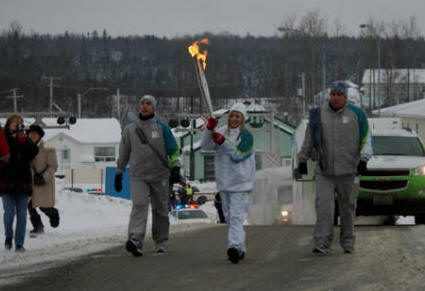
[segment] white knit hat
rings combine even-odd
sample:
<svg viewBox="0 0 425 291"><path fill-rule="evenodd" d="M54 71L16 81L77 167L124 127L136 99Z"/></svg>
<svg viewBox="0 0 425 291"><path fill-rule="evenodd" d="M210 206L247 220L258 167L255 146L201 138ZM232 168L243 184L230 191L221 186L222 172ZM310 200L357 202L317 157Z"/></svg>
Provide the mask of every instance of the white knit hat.
<svg viewBox="0 0 425 291"><path fill-rule="evenodd" d="M152 104L155 109L157 106L157 102L154 96L150 95L145 95L141 97L139 101L139 105L141 105L144 100L149 100Z"/></svg>
<svg viewBox="0 0 425 291"><path fill-rule="evenodd" d="M234 103L230 109L229 114L232 111L236 111L242 113L242 116L243 114L245 122L248 118L247 107L242 103Z"/></svg>

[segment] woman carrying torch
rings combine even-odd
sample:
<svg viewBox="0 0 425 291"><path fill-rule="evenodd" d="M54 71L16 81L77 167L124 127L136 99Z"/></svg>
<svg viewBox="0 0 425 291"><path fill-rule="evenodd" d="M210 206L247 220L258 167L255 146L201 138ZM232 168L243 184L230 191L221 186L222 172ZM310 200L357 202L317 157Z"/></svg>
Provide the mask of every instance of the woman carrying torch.
<svg viewBox="0 0 425 291"><path fill-rule="evenodd" d="M244 126L247 116L245 104L237 103L230 108L227 125L216 130L215 129L218 123L217 119L210 117L202 138L201 144L202 150L215 150L215 175L217 187L221 197L223 210L228 226L228 247L227 252L228 258L232 263L237 264L240 260L244 258L246 250L245 241L245 232L243 227L248 199L248 194L253 188L255 172L255 153L253 136Z"/></svg>

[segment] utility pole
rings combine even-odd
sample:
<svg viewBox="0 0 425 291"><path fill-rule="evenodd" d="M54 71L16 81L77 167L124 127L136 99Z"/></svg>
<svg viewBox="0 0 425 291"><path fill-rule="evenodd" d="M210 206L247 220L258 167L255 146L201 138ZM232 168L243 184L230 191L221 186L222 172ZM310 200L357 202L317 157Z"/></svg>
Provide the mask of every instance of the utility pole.
<svg viewBox="0 0 425 291"><path fill-rule="evenodd" d="M43 76L42 79L43 80L49 80L49 112L52 112L53 110L53 94L54 80L61 80L61 78L57 77L50 76L48 77Z"/></svg>
<svg viewBox="0 0 425 291"><path fill-rule="evenodd" d="M117 88L116 93L117 110L118 121L119 120L121 120L121 111L120 96L120 90L121 89Z"/></svg>
<svg viewBox="0 0 425 291"><path fill-rule="evenodd" d="M17 93L18 89L16 88L9 90L14 94L10 96L6 96L6 98L13 99L14 113L17 113L18 111L17 104L17 100L18 98L22 98L25 96L23 95L17 95Z"/></svg>
<svg viewBox="0 0 425 291"><path fill-rule="evenodd" d="M78 114L78 118L82 119L82 97L86 97L84 96L89 92L93 90L98 90L107 91L108 89L104 87L90 87L92 88L89 88L84 92L82 94L80 93L77 94L77 100ZM118 90L118 97L119 95L119 88Z"/></svg>
<svg viewBox="0 0 425 291"><path fill-rule="evenodd" d="M193 131L195 127L196 129L196 119L193 119L192 121L190 133L190 180L194 180L195 175L194 171L195 171L195 160L194 150L193 145L194 147L193 135ZM190 104L191 102L191 114L193 114L193 105L194 97L192 94Z"/></svg>
<svg viewBox="0 0 425 291"><path fill-rule="evenodd" d="M306 96L305 83L306 83L305 79L305 75L304 71L301 75L302 89L302 109L303 117L305 116L306 112Z"/></svg>

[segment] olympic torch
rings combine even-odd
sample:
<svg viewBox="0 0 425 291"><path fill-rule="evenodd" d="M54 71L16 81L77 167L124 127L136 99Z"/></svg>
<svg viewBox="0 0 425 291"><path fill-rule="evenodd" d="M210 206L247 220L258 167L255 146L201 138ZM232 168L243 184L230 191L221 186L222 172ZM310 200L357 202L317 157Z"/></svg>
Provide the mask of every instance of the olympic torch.
<svg viewBox="0 0 425 291"><path fill-rule="evenodd" d="M206 105L210 116L214 117L213 113L213 109L209 89L207 81L205 74L207 54L208 54L207 50L200 51L200 44L209 44L209 39L203 39L195 42L190 46L188 47L188 51L193 58L195 62L195 69L197 80L201 93L202 98Z"/></svg>

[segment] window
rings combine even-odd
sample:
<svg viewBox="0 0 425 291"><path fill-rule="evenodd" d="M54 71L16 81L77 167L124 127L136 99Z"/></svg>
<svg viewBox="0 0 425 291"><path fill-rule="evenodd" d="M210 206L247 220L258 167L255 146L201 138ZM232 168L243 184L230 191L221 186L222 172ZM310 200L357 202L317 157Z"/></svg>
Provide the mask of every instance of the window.
<svg viewBox="0 0 425 291"><path fill-rule="evenodd" d="M394 155L415 156L425 156L424 150L420 141L417 137L390 136L373 136L372 139L373 155Z"/></svg>
<svg viewBox="0 0 425 291"><path fill-rule="evenodd" d="M70 156L70 149L63 149L59 151L59 160L60 168L64 169L65 168L69 168L70 166L70 161L71 163Z"/></svg>
<svg viewBox="0 0 425 291"><path fill-rule="evenodd" d="M115 161L116 159L115 151L115 147L95 147L94 150L95 161L98 162L104 162Z"/></svg>
<svg viewBox="0 0 425 291"><path fill-rule="evenodd" d="M263 158L264 153L259 151L258 151L256 152L255 153L255 160L256 170L260 170L264 167L263 166L262 164Z"/></svg>
<svg viewBox="0 0 425 291"><path fill-rule="evenodd" d="M214 165L214 155L205 155L204 158L204 180L207 181L213 181L215 180Z"/></svg>

